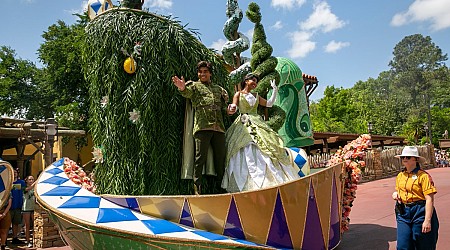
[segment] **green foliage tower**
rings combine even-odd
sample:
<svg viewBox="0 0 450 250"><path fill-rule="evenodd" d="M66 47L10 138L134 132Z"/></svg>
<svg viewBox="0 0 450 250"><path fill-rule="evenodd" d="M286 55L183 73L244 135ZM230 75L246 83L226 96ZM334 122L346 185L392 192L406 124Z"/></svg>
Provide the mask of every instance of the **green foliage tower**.
<svg viewBox="0 0 450 250"><path fill-rule="evenodd" d="M265 98L267 97L267 93L270 87L270 81L274 80L279 84L280 76L276 69L278 61L276 57L272 56L273 49L271 45L266 41L266 36L263 25L261 23L262 17L260 11L260 7L255 2L250 3L246 12L246 15L249 20L255 24L252 44L251 53L252 57L250 62L253 73L255 73L259 76L260 80L256 89L255 90L259 94Z"/></svg>
<svg viewBox="0 0 450 250"><path fill-rule="evenodd" d="M267 98L268 93L271 88L270 83L271 80L275 80L278 86L281 77L276 69L278 61L276 57L272 56L273 48L266 40L266 36L263 25L261 23L262 17L259 5L254 2L250 3L246 12L246 15L249 20L255 24L252 43L251 53L252 57L250 63L252 71L259 76L258 86L254 89L261 97ZM270 110L270 114L264 115L269 116L268 125L277 132L280 129L284 122L285 118L285 113L279 106L273 106Z"/></svg>
<svg viewBox="0 0 450 250"><path fill-rule="evenodd" d="M95 180L99 193L140 195L147 194L187 194L191 192L190 182L180 181L181 171L182 138L184 117L185 101L171 81L173 75L183 76L187 79L197 79L196 64L203 59L213 63L213 81L226 79L227 73L218 57L197 40L194 32L187 30L177 21L146 12L128 9L112 9L95 18L86 28L86 46L83 53L83 67L89 87L90 103L90 126L94 144L103 150L103 162L97 165L95 171ZM121 51L133 52L137 42L141 44L141 53L135 53L136 72L130 75L124 71L124 61L129 57Z"/></svg>

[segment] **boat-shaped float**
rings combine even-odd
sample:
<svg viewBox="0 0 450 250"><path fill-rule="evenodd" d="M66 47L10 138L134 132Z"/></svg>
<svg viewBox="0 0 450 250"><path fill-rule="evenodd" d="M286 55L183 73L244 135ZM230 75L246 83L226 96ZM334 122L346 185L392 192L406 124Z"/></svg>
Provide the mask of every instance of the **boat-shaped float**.
<svg viewBox="0 0 450 250"><path fill-rule="evenodd" d="M253 191L217 195L155 196L119 196L107 195L99 196L81 187L70 180L64 171L64 158L46 168L39 178L36 187L36 197L38 202L48 213L58 227L65 242L74 249L108 249L113 246L122 246L128 249L171 249L186 248L191 249L250 248L315 249L332 249L339 244L341 236L340 228L342 188L341 180L342 164L325 168L297 180L274 187Z"/></svg>

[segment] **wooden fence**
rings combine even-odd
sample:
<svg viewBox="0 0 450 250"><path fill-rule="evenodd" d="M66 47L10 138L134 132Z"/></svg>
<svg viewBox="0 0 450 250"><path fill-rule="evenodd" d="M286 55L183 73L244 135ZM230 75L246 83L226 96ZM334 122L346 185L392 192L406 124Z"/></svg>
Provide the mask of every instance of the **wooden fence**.
<svg viewBox="0 0 450 250"><path fill-rule="evenodd" d="M399 159L394 157L396 155L400 155L404 147L396 147L382 150L380 149L374 149L367 151L366 156L366 167L362 169L362 181L367 181L394 176L398 174L403 168ZM418 146L419 155L426 159L426 163L422 167L425 169L432 167L436 165L435 161L434 150L433 145L427 145L423 146Z"/></svg>
<svg viewBox="0 0 450 250"><path fill-rule="evenodd" d="M396 147L382 150L377 148L371 149L366 152L366 159L365 157L366 166L360 170L362 170L362 182L389 177L397 175L403 167L399 159L394 157L396 155L400 155L404 147ZM425 169L436 166L434 151L433 145L427 145L423 146L418 146L419 155L426 158L426 163L422 167ZM317 154L308 156L308 161L310 165L310 168L318 168L325 167L328 161L331 157L331 154L327 153Z"/></svg>
<svg viewBox="0 0 450 250"><path fill-rule="evenodd" d="M310 168L319 168L326 167L327 164L329 159L331 158L331 154L329 153L323 153L321 154L309 155L308 157L308 161L310 165Z"/></svg>

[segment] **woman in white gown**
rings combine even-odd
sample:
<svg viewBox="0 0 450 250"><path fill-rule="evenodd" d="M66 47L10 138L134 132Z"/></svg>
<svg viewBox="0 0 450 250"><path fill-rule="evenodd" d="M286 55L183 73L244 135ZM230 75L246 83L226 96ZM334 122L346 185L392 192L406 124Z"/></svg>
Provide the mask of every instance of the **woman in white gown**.
<svg viewBox="0 0 450 250"><path fill-rule="evenodd" d="M221 186L229 192L236 192L252 190L274 186L282 183L300 178L299 173L299 168L293 161L288 149L283 147L283 142L280 136L268 126L257 112L258 105L272 107L278 91L274 81L270 81L274 91L268 101L250 91L257 87L258 77L251 73L246 76L241 90L234 95L233 102L228 109L228 113L232 114L239 110L240 114L226 132L226 142L227 150L225 174Z"/></svg>

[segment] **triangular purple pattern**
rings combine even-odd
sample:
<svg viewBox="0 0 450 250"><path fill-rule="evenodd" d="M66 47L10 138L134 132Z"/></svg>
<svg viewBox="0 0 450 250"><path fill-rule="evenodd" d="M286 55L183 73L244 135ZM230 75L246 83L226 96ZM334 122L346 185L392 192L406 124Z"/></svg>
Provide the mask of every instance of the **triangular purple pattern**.
<svg viewBox="0 0 450 250"><path fill-rule="evenodd" d="M240 239L246 239L244 234L243 231L242 226L238 212L235 202L234 197L233 195L230 204L229 211L227 217L226 224L224 230L224 235Z"/></svg>
<svg viewBox="0 0 450 250"><path fill-rule="evenodd" d="M323 234L320 222L320 218L319 216L317 203L313 186L311 181L308 202L306 220L305 224L305 228L303 238L302 249L306 250L311 249L315 250L320 249L325 249L325 245L323 237Z"/></svg>
<svg viewBox="0 0 450 250"><path fill-rule="evenodd" d="M278 190L277 195L276 202L273 215L269 233L268 238L266 244L272 246L279 248L285 248L292 249L293 246L285 214L284 209L279 191Z"/></svg>
<svg viewBox="0 0 450 250"><path fill-rule="evenodd" d="M128 204L126 199L124 198L107 197L103 197L104 199L109 201L115 204L125 208L128 208Z"/></svg>
<svg viewBox="0 0 450 250"><path fill-rule="evenodd" d="M183 209L181 214L180 223L181 224L191 227L194 227L193 221L190 210L189 205L187 199L185 199L184 202Z"/></svg>
<svg viewBox="0 0 450 250"><path fill-rule="evenodd" d="M335 178L333 178L332 191L332 200L330 216L330 221L329 242L329 248L333 248L339 244L340 238L340 217L339 212L337 191L336 182Z"/></svg>

